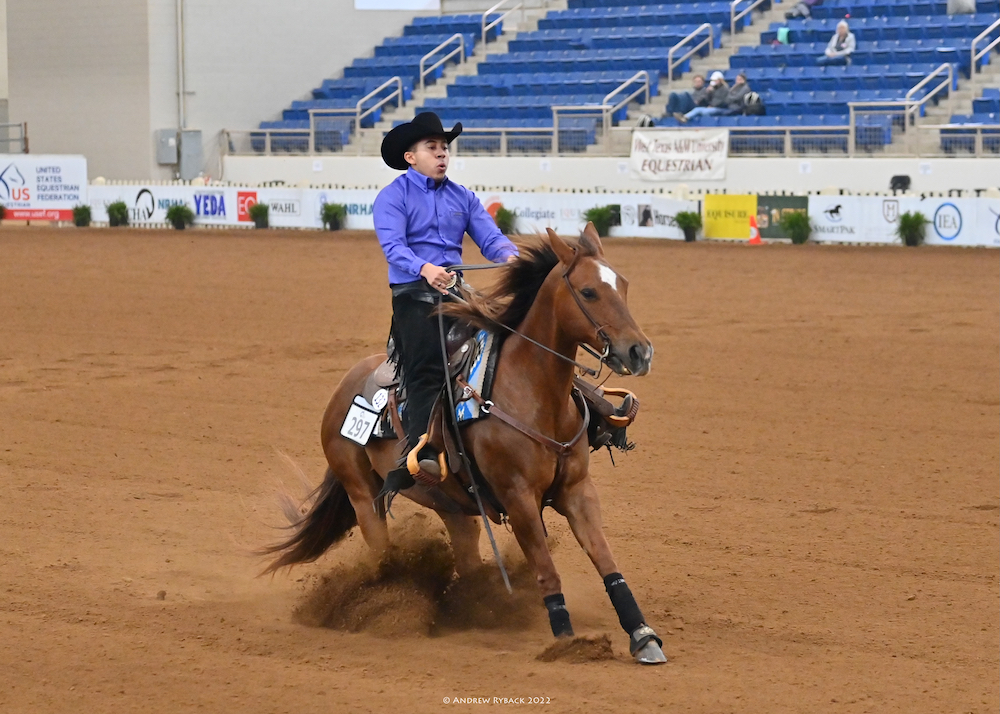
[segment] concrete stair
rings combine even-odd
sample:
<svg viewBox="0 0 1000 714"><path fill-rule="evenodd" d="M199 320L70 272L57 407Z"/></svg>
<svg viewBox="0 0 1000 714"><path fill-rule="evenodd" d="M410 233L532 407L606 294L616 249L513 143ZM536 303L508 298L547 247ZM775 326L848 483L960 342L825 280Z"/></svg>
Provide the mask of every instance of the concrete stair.
<svg viewBox="0 0 1000 714"><path fill-rule="evenodd" d="M446 65L443 76L423 89L415 85L412 98L402 107L387 105L383 108L382 119L372 128L360 130L352 136L350 144L344 148L344 152L366 155L378 155L384 134L391 129L395 121L408 121L414 117L416 107L422 106L426 99L446 97L448 85L453 84L459 75L476 75L478 65L489 54L502 54L507 52L509 44L520 33L537 30L539 20L550 10L567 9L567 0L521 0L524 4L523 12L519 9L503 21L503 34L485 46L479 43L474 54L463 63ZM442 14L460 14L483 13L493 5L486 5L480 0L442 0ZM511 1L497 11L503 13L518 3Z"/></svg>

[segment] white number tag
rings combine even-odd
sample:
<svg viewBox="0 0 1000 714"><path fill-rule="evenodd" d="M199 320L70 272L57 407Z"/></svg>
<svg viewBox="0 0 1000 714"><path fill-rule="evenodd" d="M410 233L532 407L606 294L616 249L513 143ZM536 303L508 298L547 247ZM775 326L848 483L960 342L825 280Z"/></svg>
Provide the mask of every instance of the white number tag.
<svg viewBox="0 0 1000 714"><path fill-rule="evenodd" d="M361 445L366 445L377 422L378 414L361 406L356 401L350 407L343 425L340 431L341 435Z"/></svg>

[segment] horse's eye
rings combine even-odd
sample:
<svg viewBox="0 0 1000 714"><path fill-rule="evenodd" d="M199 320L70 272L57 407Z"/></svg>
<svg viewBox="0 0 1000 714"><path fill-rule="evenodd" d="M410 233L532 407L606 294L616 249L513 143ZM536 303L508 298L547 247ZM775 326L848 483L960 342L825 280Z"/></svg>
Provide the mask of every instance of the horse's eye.
<svg viewBox="0 0 1000 714"><path fill-rule="evenodd" d="M595 289L589 288L583 288L580 292L583 298L590 301L597 299L597 293Z"/></svg>

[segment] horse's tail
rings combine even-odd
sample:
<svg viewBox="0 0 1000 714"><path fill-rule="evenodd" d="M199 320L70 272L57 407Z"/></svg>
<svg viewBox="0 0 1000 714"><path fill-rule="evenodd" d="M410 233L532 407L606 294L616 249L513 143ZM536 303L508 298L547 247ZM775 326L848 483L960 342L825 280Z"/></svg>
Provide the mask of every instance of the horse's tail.
<svg viewBox="0 0 1000 714"><path fill-rule="evenodd" d="M282 553L261 574L269 574L287 566L314 561L341 539L358 523L356 514L344 487L328 467L323 481L314 494L315 500L308 512L294 525L295 533L284 542L262 549L261 554Z"/></svg>

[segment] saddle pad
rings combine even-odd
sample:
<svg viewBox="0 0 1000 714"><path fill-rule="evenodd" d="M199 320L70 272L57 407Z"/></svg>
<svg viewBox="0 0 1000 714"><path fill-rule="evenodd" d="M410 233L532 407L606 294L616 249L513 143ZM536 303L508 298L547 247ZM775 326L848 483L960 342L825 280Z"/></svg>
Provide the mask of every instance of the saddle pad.
<svg viewBox="0 0 1000 714"><path fill-rule="evenodd" d="M478 353L465 380L486 399L490 398L497 361L500 350L494 333L482 329L475 334ZM377 405L380 416L372 434L372 438L393 439L397 437L393 428L391 416L386 405L382 403ZM479 405L473 400L469 399L456 404L456 417L459 424L465 424L486 416L480 412ZM399 402L397 408L402 422L406 404L405 400Z"/></svg>
<svg viewBox="0 0 1000 714"><path fill-rule="evenodd" d="M475 338L478 344L478 354L465 381L486 399L490 398L497 360L500 352L494 333L485 330L481 330L476 333ZM480 407L473 399L467 399L456 404L456 417L459 424L476 420L486 415L480 413Z"/></svg>

